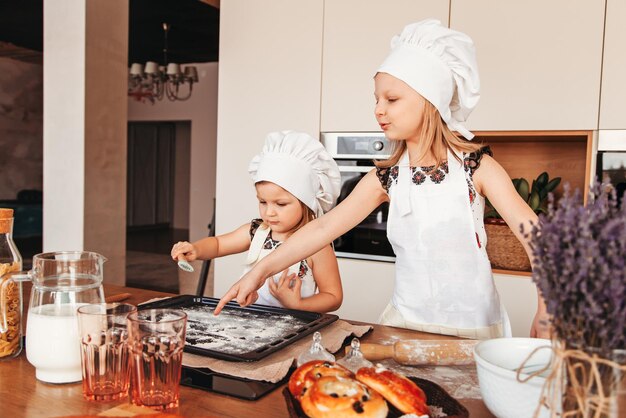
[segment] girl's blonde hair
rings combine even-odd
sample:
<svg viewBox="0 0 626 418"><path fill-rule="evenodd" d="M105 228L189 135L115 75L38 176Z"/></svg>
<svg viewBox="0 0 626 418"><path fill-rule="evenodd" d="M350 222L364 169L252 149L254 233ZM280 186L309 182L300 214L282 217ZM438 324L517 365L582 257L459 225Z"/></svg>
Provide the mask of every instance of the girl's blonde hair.
<svg viewBox="0 0 626 418"><path fill-rule="evenodd" d="M316 218L314 211L305 204L300 200L296 198L301 207L302 213L302 217L300 221L293 229L294 232L298 230ZM268 181L261 181L254 184L272 183ZM266 228L270 226L262 221L262 225Z"/></svg>
<svg viewBox="0 0 626 418"><path fill-rule="evenodd" d="M467 140L460 138L450 130L441 117L438 111L430 102L426 100L424 110L423 117L420 128L421 132L418 145L418 161L427 155L430 150L435 157L436 161L434 171L443 163L441 150L446 149L468 153L474 152L481 148L481 144L473 143ZM407 148L405 140L394 141L392 155L386 160L375 161L375 165L380 168L388 168L397 164L400 159ZM455 158L461 162L458 156L454 154Z"/></svg>
<svg viewBox="0 0 626 418"><path fill-rule="evenodd" d="M294 229L295 232L316 218L315 214L312 209L311 209L301 201L299 200L303 214L300 222Z"/></svg>

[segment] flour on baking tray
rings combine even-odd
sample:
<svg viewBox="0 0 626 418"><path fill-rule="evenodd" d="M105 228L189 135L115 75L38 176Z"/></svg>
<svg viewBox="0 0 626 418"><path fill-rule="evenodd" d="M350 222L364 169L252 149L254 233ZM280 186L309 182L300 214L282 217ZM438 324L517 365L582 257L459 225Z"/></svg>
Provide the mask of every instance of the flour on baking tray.
<svg viewBox="0 0 626 418"><path fill-rule="evenodd" d="M287 314L280 314L274 313L270 314L236 309L229 310L225 309L217 316L213 316L213 307L204 305L181 308L188 314L186 344L191 346L231 354L244 354L278 341L293 333L306 324L306 321Z"/></svg>

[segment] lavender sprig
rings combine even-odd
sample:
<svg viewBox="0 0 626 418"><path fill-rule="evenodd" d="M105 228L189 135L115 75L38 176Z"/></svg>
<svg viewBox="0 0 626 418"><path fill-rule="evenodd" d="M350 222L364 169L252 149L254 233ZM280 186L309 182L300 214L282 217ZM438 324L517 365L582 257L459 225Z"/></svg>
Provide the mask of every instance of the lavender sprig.
<svg viewBox="0 0 626 418"><path fill-rule="evenodd" d="M533 279L544 297L548 312L551 316L555 334L571 348L594 347L607 356L611 350L626 347L626 197L619 208L617 204L615 192L606 187L595 184L590 190L587 205L583 205L581 194L577 189L572 195L567 184L563 196L557 203L551 195L547 214L540 216L538 224L533 226L530 234L533 257Z"/></svg>

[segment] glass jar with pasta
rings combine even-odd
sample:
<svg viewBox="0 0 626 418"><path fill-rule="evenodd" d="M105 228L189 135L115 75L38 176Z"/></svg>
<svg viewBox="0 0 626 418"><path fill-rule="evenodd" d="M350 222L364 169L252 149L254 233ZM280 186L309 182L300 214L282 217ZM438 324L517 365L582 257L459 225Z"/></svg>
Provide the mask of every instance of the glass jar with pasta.
<svg viewBox="0 0 626 418"><path fill-rule="evenodd" d="M0 360L12 358L18 355L22 349L22 290L21 283L14 281L9 273L22 271L22 258L12 239L13 221L13 210L0 208Z"/></svg>

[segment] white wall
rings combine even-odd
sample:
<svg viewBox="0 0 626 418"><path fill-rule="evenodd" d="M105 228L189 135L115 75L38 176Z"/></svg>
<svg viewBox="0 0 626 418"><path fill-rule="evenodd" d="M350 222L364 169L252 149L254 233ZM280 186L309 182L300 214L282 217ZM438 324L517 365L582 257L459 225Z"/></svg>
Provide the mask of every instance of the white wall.
<svg viewBox="0 0 626 418"><path fill-rule="evenodd" d="M190 195L190 166L191 130L191 124L188 122L177 122L175 129L175 138L174 191L173 214L173 229L189 229Z"/></svg>
<svg viewBox="0 0 626 418"><path fill-rule="evenodd" d="M207 226L211 219L215 194L215 179L216 159L218 63L200 63L195 65L198 70L199 82L193 85L193 95L186 101L179 101L171 102L165 98L152 104L148 102L143 103L130 98L128 102L128 121L191 121L190 165L189 218L190 240L197 240L207 235ZM180 221L175 226L179 227Z"/></svg>
<svg viewBox="0 0 626 418"><path fill-rule="evenodd" d="M303 131L315 136L319 132L320 110L323 2L319 0L303 2L287 0L264 2L253 2L246 0L230 0L220 4L220 50L217 197L216 225L218 234L228 232L258 216L258 207L252 182L247 172L250 159L261 150L266 134L272 131L290 129ZM241 276L245 254L215 259L215 295L220 296Z"/></svg>

